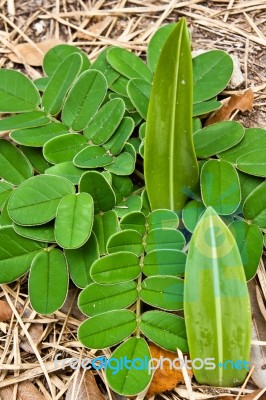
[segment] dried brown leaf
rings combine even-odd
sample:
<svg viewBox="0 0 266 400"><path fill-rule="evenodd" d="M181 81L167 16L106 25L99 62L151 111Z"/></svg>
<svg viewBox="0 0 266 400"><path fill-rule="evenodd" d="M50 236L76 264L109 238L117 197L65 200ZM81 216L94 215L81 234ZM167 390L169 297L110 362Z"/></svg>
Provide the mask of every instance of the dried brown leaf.
<svg viewBox="0 0 266 400"><path fill-rule="evenodd" d="M34 343L37 345L43 333L43 324L34 323L29 327L28 331ZM27 340L20 342L20 348L29 353L34 354L36 354L35 353L30 344Z"/></svg>
<svg viewBox="0 0 266 400"><path fill-rule="evenodd" d="M105 400L104 396L99 389L92 371L85 371L85 373L81 372L78 373L78 376L73 379L66 393L66 400Z"/></svg>
<svg viewBox="0 0 266 400"><path fill-rule="evenodd" d="M97 35L101 35L104 30L110 25L113 20L113 18L111 17L106 17L106 18L93 24L87 28L88 30L88 34L86 34L82 32L77 32L75 37L88 40L93 40L94 37L93 37L89 34L92 33Z"/></svg>
<svg viewBox="0 0 266 400"><path fill-rule="evenodd" d="M248 89L240 94L234 94L228 98L223 101L222 107L210 116L206 121L205 126L211 125L211 124L222 121L229 120L232 114L235 110L239 110L243 112L246 111L251 111L253 107L254 94L252 89Z"/></svg>
<svg viewBox="0 0 266 400"><path fill-rule="evenodd" d="M12 310L7 302L3 300L0 300L0 322L2 322L9 321L11 318L13 313Z"/></svg>
<svg viewBox="0 0 266 400"><path fill-rule="evenodd" d="M241 400L266 400L266 396L265 391L266 393L266 388L262 389L259 389L254 391L254 392L240 397Z"/></svg>
<svg viewBox="0 0 266 400"><path fill-rule="evenodd" d="M16 63L24 64L25 63L32 66L42 66L43 58L46 52L54 46L62 43L62 41L57 39L48 39L36 44L37 49L29 43L21 43L15 46L13 51L6 56L12 61Z"/></svg>
<svg viewBox="0 0 266 400"><path fill-rule="evenodd" d="M29 381L27 382L23 382L18 384L16 398L18 400L45 400L45 399L44 395L40 393L38 389L30 382ZM14 386L15 385L13 385L0 389L0 395L2 400L10 400L13 398Z"/></svg>
<svg viewBox="0 0 266 400"><path fill-rule="evenodd" d="M148 388L147 396L150 397L160 393L174 389L178 383L184 383L183 375L181 369L177 369L179 364L176 361L175 364L176 368L170 368L170 363L165 361L164 360L162 368L158 368L155 372L152 379L149 389ZM152 358L160 359L160 357L169 359L174 360L178 358L176 353L170 352L159 347L154 344L150 344L150 350ZM189 375L193 375L191 370L187 370Z"/></svg>

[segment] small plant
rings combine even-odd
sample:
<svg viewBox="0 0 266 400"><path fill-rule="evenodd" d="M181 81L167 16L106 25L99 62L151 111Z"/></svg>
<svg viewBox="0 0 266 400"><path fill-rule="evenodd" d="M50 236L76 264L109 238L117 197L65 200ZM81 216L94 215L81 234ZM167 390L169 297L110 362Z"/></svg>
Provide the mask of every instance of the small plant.
<svg viewBox="0 0 266 400"><path fill-rule="evenodd" d="M107 48L91 65L85 53L73 46L61 45L55 47L46 54L43 65L45 76L33 82L18 71L0 70L0 113L7 114L0 122L0 131L10 131L10 139L0 139L0 224L0 283L7 283L16 280L29 271L29 294L32 307L39 313L49 314L61 307L67 295L69 276L80 289L79 307L89 318L79 328L78 337L85 346L99 350L118 345L111 356L117 359L125 356L138 359L135 369L120 369L115 375L110 364L106 370L108 384L116 391L124 395L138 394L148 386L152 377L141 364L142 359L150 360L149 340L174 353L178 348L194 357L207 356L207 350L196 345L203 338L204 330L212 344L211 355L221 362L229 356L248 359L250 344L250 315L246 281L254 277L262 251L266 220L265 152L260 151L266 144L266 131L258 128L246 129L236 121L224 121L202 128L205 115L222 107L217 97L226 86L233 71L232 59L225 52L214 49L191 60L190 43L185 19L177 23L164 26L155 33L147 48L147 64L134 54L117 47ZM228 374L216 369L210 373L194 371L199 382L218 385L235 385L243 381L246 373ZM227 353L228 343L224 319L235 333L231 354ZM195 313L204 314L207 308L208 312L195 327ZM172 313L185 308L186 325L183 317ZM237 322L236 315L243 310L243 319ZM206 284L208 297L199 289ZM229 306L232 312L228 316L225 311ZM205 264L197 268L199 259ZM185 250L186 241L189 252L187 257Z"/></svg>

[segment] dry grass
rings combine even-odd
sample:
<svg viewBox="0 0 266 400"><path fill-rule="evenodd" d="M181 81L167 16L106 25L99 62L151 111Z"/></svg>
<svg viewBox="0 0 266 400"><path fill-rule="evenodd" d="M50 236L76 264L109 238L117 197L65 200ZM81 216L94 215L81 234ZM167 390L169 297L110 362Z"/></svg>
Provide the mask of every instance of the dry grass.
<svg viewBox="0 0 266 400"><path fill-rule="evenodd" d="M246 80L239 90L251 87L255 93L255 104L253 112L241 114L237 117L247 125L266 128L266 77L265 73L266 55L266 0L214 0L210 1L192 0L183 1L151 0L54 0L0 0L0 67L21 69L32 78L40 77L40 70L25 64L15 64L9 60L8 55L10 51L16 52L16 44L23 42L29 43L39 51L35 44L46 39L55 38L82 47L88 54L91 60L95 59L101 50L108 45L117 45L134 51L138 54L144 54L149 39L157 28L167 22L177 21L181 16L186 16L191 29L194 49L221 49L238 56ZM71 358L94 357L96 353L84 349L76 339L76 332L82 318L75 305L75 289L71 289L70 300L65 308L52 315L42 317L31 310L28 300L26 278L22 278L18 283L3 286L0 292L0 299L6 299L13 311L13 318L7 323L0 323L0 395L4 398L23 398L17 395L19 382L33 382L45 399L64 399L69 387L77 378L77 374L68 368L64 369L59 365L55 366L53 360L58 352L69 358L67 364L71 363ZM199 394L215 397L225 392L233 396L252 392L254 387L250 381L241 389L213 389L192 385L193 395L189 387L190 398L198 398ZM262 299L266 299L266 280L265 269L262 264L256 280ZM104 373L99 370L96 381L108 399L115 399L116 395L106 388ZM188 396L187 387L178 387L175 392L157 398L178 399ZM7 397L2 390L12 384L13 395ZM106 356L111 355L107 349Z"/></svg>

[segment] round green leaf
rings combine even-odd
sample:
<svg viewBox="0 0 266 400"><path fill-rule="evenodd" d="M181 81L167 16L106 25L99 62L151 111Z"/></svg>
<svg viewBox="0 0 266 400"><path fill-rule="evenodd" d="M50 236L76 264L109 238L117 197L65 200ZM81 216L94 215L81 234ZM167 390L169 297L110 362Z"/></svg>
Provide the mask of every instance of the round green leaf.
<svg viewBox="0 0 266 400"><path fill-rule="evenodd" d="M81 70L82 72L86 70L90 67L90 62L85 52L78 48L77 47L66 44L60 44L52 48L45 54L43 62L43 68L46 74L50 76L53 75L56 70L61 63L69 56L74 53L79 53L82 57L82 66Z"/></svg>
<svg viewBox="0 0 266 400"><path fill-rule="evenodd" d="M50 249L40 253L34 258L31 269L29 279L29 294L32 307L35 311L41 314L51 314L60 308L63 304L67 295L68 285L68 273L66 261L64 254L59 249Z"/></svg>
<svg viewBox="0 0 266 400"><path fill-rule="evenodd" d="M240 171L237 171L239 176L241 191L241 211L243 207L243 204L246 199L255 188L256 188L264 181L263 178L261 178L249 175L244 173Z"/></svg>
<svg viewBox="0 0 266 400"><path fill-rule="evenodd" d="M257 176L266 177L266 148L260 148L262 149L252 151L245 154L241 156L237 159L236 166L238 169L248 174L249 174Z"/></svg>
<svg viewBox="0 0 266 400"><path fill-rule="evenodd" d="M27 238L38 241L51 243L56 242L54 234L54 222L46 224L37 226L24 226L13 223L13 227L16 232L20 235Z"/></svg>
<svg viewBox="0 0 266 400"><path fill-rule="evenodd" d="M134 230L130 229L127 229L120 232L118 232L111 236L108 241L107 245L107 249L108 253L116 253L122 251L128 251L133 253L139 256L141 255L143 251L142 236L140 233Z"/></svg>
<svg viewBox="0 0 266 400"><path fill-rule="evenodd" d="M97 283L102 284L113 284L120 283L133 280L139 276L140 272L139 260L137 256L131 252L125 251L114 253L106 256L95 261L92 266L91 271L91 276L93 280Z"/></svg>
<svg viewBox="0 0 266 400"><path fill-rule="evenodd" d="M180 276L184 275L186 259L186 254L180 250L163 249L159 250L154 250L147 254L144 258L143 273L147 276L163 275Z"/></svg>
<svg viewBox="0 0 266 400"><path fill-rule="evenodd" d="M106 94L107 88L107 83L104 75L100 72L93 70L90 70L83 72L75 82L67 96L62 112L62 121L68 126L72 127L73 130L80 131L87 127L100 106Z"/></svg>
<svg viewBox="0 0 266 400"><path fill-rule="evenodd" d="M141 299L146 303L155 307L167 310L179 310L183 308L183 303L184 281L178 277L170 276L152 276L147 278L143 281L141 285L141 289L139 294Z"/></svg>
<svg viewBox="0 0 266 400"><path fill-rule="evenodd" d="M154 250L167 249L178 250L182 250L185 244L185 238L183 234L179 231L173 229L165 228L157 228L159 229L154 229L149 232L147 236L146 241L145 251L148 253Z"/></svg>
<svg viewBox="0 0 266 400"><path fill-rule="evenodd" d="M126 215L134 211L140 211L142 206L142 200L140 196L136 195L132 195L125 200L118 204L116 206L114 209L118 216L121 218Z"/></svg>
<svg viewBox="0 0 266 400"><path fill-rule="evenodd" d="M82 168L96 168L105 166L109 164L113 163L113 157L105 152L105 151L102 147L93 145L91 145L86 147L82 150L75 156L73 161L76 166Z"/></svg>
<svg viewBox="0 0 266 400"><path fill-rule="evenodd" d="M0 112L7 113L11 113L33 111L36 109L40 101L40 97L36 87L25 75L18 71L14 70L4 69L0 69Z"/></svg>
<svg viewBox="0 0 266 400"><path fill-rule="evenodd" d="M188 345L186 336L186 332L185 323L184 319L176 315L160 311L149 311L142 314L141 319L140 328L144 335L148 337L150 340L166 350L172 351L176 353L177 349L180 349L183 353L188 353Z"/></svg>
<svg viewBox="0 0 266 400"><path fill-rule="evenodd" d="M228 215L234 213L237 209L241 201L240 186L238 176L236 170L229 162L216 160L208 160L203 166L201 172L201 186L202 198L204 205L213 207L218 214L223 215Z"/></svg>
<svg viewBox="0 0 266 400"><path fill-rule="evenodd" d="M38 147L42 147L45 143L51 139L64 134L68 133L68 128L64 125L60 123L56 122L52 122L41 127L24 129L13 131L9 136L17 143L25 146Z"/></svg>
<svg viewBox="0 0 266 400"><path fill-rule="evenodd" d="M266 230L266 181L265 181L255 189L250 194L246 199L243 206L243 212L246 219L250 220L259 227Z"/></svg>
<svg viewBox="0 0 266 400"><path fill-rule="evenodd" d="M62 248L73 249L81 247L88 239L91 233L93 222L94 209L92 197L86 193L80 193L78 194L70 194L63 197L58 206L56 215L55 226L55 237L57 242Z"/></svg>
<svg viewBox="0 0 266 400"><path fill-rule="evenodd" d="M202 158L206 158L221 152L230 148L236 145L243 138L244 134L244 129L242 125L238 122L234 121L226 121L213 124L206 127L197 131L193 136L195 148L196 153L198 157Z"/></svg>
<svg viewBox="0 0 266 400"><path fill-rule="evenodd" d="M42 78L38 78L33 81L35 86L36 86L36 87L40 92L44 92L49 82L50 78L51 77L40 77Z"/></svg>
<svg viewBox="0 0 266 400"><path fill-rule="evenodd" d="M115 155L119 154L123 149L127 140L129 139L134 129L134 123L133 119L129 117L124 117L121 122L110 139L105 143L103 145L104 150L108 150L110 154Z"/></svg>
<svg viewBox="0 0 266 400"><path fill-rule="evenodd" d="M133 185L132 181L129 177L125 176L120 176L112 174L112 186L116 196L117 203L119 203L123 200L124 196L126 198L132 194L133 190Z"/></svg>
<svg viewBox="0 0 266 400"><path fill-rule="evenodd" d="M87 242L81 247L77 249L64 249L68 265L71 278L75 285L80 288L84 288L92 282L90 275L91 266L95 260L99 259L99 249L96 237L94 233L92 232Z"/></svg>
<svg viewBox="0 0 266 400"><path fill-rule="evenodd" d="M115 158L113 163L111 164L112 163L105 164L105 169L114 174L119 175L129 175L133 173L135 168L135 162L133 158L129 153L125 152L120 154Z"/></svg>
<svg viewBox="0 0 266 400"><path fill-rule="evenodd" d="M84 131L86 138L90 139L92 143L96 145L100 145L108 141L115 131L119 125L123 117L125 110L125 105L122 99L113 99L104 104L104 106L100 109L87 127Z"/></svg>
<svg viewBox="0 0 266 400"><path fill-rule="evenodd" d="M28 159L35 170L40 173L45 173L45 170L51 166L51 164L47 162L43 156L41 148L29 147L20 145L19 148Z"/></svg>
<svg viewBox="0 0 266 400"><path fill-rule="evenodd" d="M149 102L151 91L151 84L148 82L142 79L135 78L130 80L127 86L127 92L130 99L132 103L141 116L146 120L147 116Z"/></svg>
<svg viewBox="0 0 266 400"><path fill-rule="evenodd" d="M126 310L115 310L94 316L81 324L78 330L78 339L86 347L94 349L103 349L117 344L127 337L130 336L136 327L136 316L133 312Z"/></svg>
<svg viewBox="0 0 266 400"><path fill-rule="evenodd" d="M135 302L138 296L137 286L135 282L127 282L122 284L110 285L101 285L94 283L88 285L85 289L81 291L78 301L78 305L81 311L88 316L92 316L103 313L108 311L126 308Z"/></svg>
<svg viewBox="0 0 266 400"><path fill-rule="evenodd" d="M106 79L108 84L108 87L110 87L114 81L118 78L120 74L114 69L111 66L107 61L106 57L107 51L111 48L109 47L101 51L101 52L91 66L92 69L102 72Z"/></svg>
<svg viewBox="0 0 266 400"><path fill-rule="evenodd" d="M16 233L12 227L8 226L9 227L1 227L0 230L0 283L8 283L13 281L17 279L24 274L30 269L31 263L35 256L42 250L45 245L42 243L25 238Z"/></svg>
<svg viewBox="0 0 266 400"><path fill-rule="evenodd" d="M238 220L233 222L228 226L233 235L235 239L238 246L245 272L246 278L248 280L252 279L255 275L258 267L263 248L263 237L261 232L257 225L251 224L246 223L248 222Z"/></svg>
<svg viewBox="0 0 266 400"><path fill-rule="evenodd" d="M193 59L194 93L194 103L198 103L202 101L207 100L212 98L221 92L227 85L231 77L233 70L233 63L232 59L226 52L219 50L212 50L205 53L201 54Z"/></svg>
<svg viewBox="0 0 266 400"><path fill-rule="evenodd" d="M8 141L4 139L0 139L0 176L4 179L13 184L17 185L29 178L33 175L33 169L27 158L23 154L20 150Z"/></svg>
<svg viewBox="0 0 266 400"><path fill-rule="evenodd" d="M50 175L54 175L66 178L67 179L75 185L79 183L81 177L84 173L84 169L79 168L74 165L72 161L66 161L68 162L59 163L44 170L45 174Z"/></svg>
<svg viewBox="0 0 266 400"><path fill-rule="evenodd" d="M38 127L46 124L50 122L50 119L44 112L40 111L30 111L32 112L27 112L22 114L14 115L0 120L0 131L19 129L26 128L34 127Z"/></svg>
<svg viewBox="0 0 266 400"><path fill-rule="evenodd" d="M156 30L149 42L148 44L147 51L147 62L148 66L152 72L156 72L155 71L158 61L162 48L166 41L168 37L174 28L175 27L175 23L171 23L163 26Z"/></svg>
<svg viewBox="0 0 266 400"><path fill-rule="evenodd" d="M148 225L148 230L151 230L159 228L169 228L176 229L179 223L179 219L177 215L174 211L162 209L158 209L153 211L152 211L149 215L147 219Z"/></svg>
<svg viewBox="0 0 266 400"><path fill-rule="evenodd" d="M88 171L83 174L79 183L79 191L88 193L92 196L94 203L94 213L97 214L100 212L102 212L110 210L114 207L116 200L114 192L112 188L101 173L96 171Z"/></svg>
<svg viewBox="0 0 266 400"><path fill-rule="evenodd" d="M57 208L60 201L64 196L71 193L75 193L75 189L72 183L66 179L61 177L45 175L38 175L30 178L24 182L14 191L10 197L8 205L8 211L13 221L18 224L25 225L40 225L50 221L55 217Z"/></svg>
<svg viewBox="0 0 266 400"><path fill-rule="evenodd" d="M106 248L108 240L111 236L119 230L119 226L117 214L112 210L111 210L101 214L95 215L94 220L93 230L96 236L98 241L100 254L102 255L107 253L107 249Z"/></svg>
<svg viewBox="0 0 266 400"><path fill-rule="evenodd" d="M190 200L185 206L182 211L182 216L183 222L186 228L189 232L193 232L201 216L205 210L206 209L204 205L200 202L195 200Z"/></svg>
<svg viewBox="0 0 266 400"><path fill-rule="evenodd" d="M130 80L122 75L119 75L116 79L112 84L110 88L113 91L118 94L126 97L127 95L128 97L127 90L127 86L129 81Z"/></svg>
<svg viewBox="0 0 266 400"><path fill-rule="evenodd" d="M13 189L13 185L3 180L1 180L0 183L0 211L4 205L6 201L10 195Z"/></svg>
<svg viewBox="0 0 266 400"><path fill-rule="evenodd" d="M123 396L134 396L145 390L149 384L152 378L152 374L149 370L148 367L151 357L148 345L143 338L132 337L120 345L113 353L106 366L106 376L108 384L115 392ZM126 360L125 365L118 365L117 360Z"/></svg>
<svg viewBox="0 0 266 400"><path fill-rule="evenodd" d="M43 150L43 154L47 161L55 164L70 161L83 149L87 146L87 141L82 135L76 134L67 133L54 138L45 143Z"/></svg>
<svg viewBox="0 0 266 400"><path fill-rule="evenodd" d="M141 212L136 211L128 214L121 218L120 222L120 226L122 230L128 229L132 229L138 232L142 235L145 233L146 229L146 220L144 214Z"/></svg>

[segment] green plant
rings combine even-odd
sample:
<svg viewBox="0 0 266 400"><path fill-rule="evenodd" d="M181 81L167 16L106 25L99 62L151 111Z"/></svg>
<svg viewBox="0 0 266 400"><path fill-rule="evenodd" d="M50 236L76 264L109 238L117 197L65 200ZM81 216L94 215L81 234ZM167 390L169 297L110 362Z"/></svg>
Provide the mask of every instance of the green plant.
<svg viewBox="0 0 266 400"><path fill-rule="evenodd" d="M0 112L9 115L0 120L0 131L11 131L10 140L0 138L0 206L1 210L0 247L0 283L13 282L29 271L29 294L32 307L39 313L53 313L63 304L68 288L68 272L76 285L83 289L79 298L80 309L90 317L79 329L79 338L87 346L99 349L123 343L114 350L113 356L118 358L123 355L150 358L148 343L142 336L173 352L178 348L188 351L184 319L172 313L183 308L184 271L186 258L184 233L189 240L192 232L201 239L200 226L202 216L207 207L212 207L228 226L237 242L247 280L255 275L263 245L262 233L266 228L265 155L257 151L266 146L266 131L258 128L246 129L236 121L225 121L201 128L204 115L222 106L216 96L226 87L232 72L232 60L225 52L214 49L193 59L193 97L189 39L184 20L177 24L171 24L160 28L150 41L147 51L147 64L134 54L119 48L105 49L92 64L81 50L67 45L56 46L45 55L43 67L46 76L33 82L17 71L0 70ZM137 394L149 384L151 377L146 370L120 370L117 376L107 367L107 378L111 387L123 394ZM171 143L183 143L177 148L169 145L169 136L153 128L154 106L168 111L166 124L170 127ZM171 159L163 176L159 174L164 165L159 153L160 147L166 160ZM165 84L172 86L170 103L165 106ZM185 79L189 93L184 97L177 89ZM168 64L168 56L172 60L167 77L163 76L163 67ZM213 252L220 239L216 231ZM158 171L155 182L149 174ZM143 181L143 159L147 181ZM160 88L160 77L164 78L164 87ZM183 50L187 59L178 58ZM171 106L174 97L179 107ZM201 180L196 184L199 168ZM173 127L179 128L178 120L183 128L176 131ZM248 347L248 337L242 347ZM217 261L211 259L212 268ZM152 83L155 70L154 89ZM188 338L193 327L189 327Z"/></svg>

